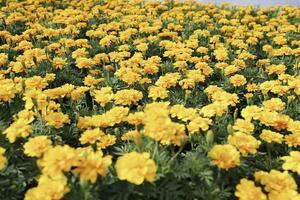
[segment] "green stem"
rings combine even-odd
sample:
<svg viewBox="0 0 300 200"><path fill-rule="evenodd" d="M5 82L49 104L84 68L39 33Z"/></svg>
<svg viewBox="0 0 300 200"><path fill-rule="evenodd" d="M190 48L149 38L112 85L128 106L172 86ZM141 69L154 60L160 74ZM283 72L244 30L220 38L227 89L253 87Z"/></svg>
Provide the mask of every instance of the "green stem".
<svg viewBox="0 0 300 200"><path fill-rule="evenodd" d="M272 144L268 143L267 146L268 161L268 166L271 171L272 168L272 159L271 154Z"/></svg>
<svg viewBox="0 0 300 200"><path fill-rule="evenodd" d="M154 150L152 155L152 159L155 158L158 148L158 141L155 141L155 145Z"/></svg>
<svg viewBox="0 0 300 200"><path fill-rule="evenodd" d="M175 156L171 156L173 157L168 161L168 165L169 164L174 161L177 156L181 153L185 145L185 143L183 143L180 148L174 155Z"/></svg>

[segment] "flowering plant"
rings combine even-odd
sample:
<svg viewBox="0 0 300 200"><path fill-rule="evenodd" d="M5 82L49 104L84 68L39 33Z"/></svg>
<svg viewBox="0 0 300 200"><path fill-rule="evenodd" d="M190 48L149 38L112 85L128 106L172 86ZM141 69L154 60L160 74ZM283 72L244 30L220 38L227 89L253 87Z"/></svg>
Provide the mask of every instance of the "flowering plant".
<svg viewBox="0 0 300 200"><path fill-rule="evenodd" d="M102 0L27 0L21 1L7 0L0 3L0 199L50 200L69 199L136 200L140 199L149 200L215 200L230 199L253 200L291 200L300 199L300 149L300 11L299 7L281 6L268 8L221 6L190 1Z"/></svg>

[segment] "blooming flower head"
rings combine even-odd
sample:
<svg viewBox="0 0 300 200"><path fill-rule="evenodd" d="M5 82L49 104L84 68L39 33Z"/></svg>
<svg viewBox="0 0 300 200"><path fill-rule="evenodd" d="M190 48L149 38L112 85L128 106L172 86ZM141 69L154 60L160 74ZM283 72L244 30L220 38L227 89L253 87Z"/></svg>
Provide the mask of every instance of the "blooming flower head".
<svg viewBox="0 0 300 200"><path fill-rule="evenodd" d="M213 160L214 165L217 165L219 169L229 170L227 169L233 168L240 165L240 154L234 146L229 144L226 144L222 145L216 145L208 152L208 156L212 158Z"/></svg>
<svg viewBox="0 0 300 200"><path fill-rule="evenodd" d="M69 119L68 115L64 114L60 112L53 112L45 116L45 120L47 121L47 125L49 125L53 126L58 129L59 128L60 128L66 123L70 123L70 119Z"/></svg>
<svg viewBox="0 0 300 200"><path fill-rule="evenodd" d="M78 161L76 153L74 149L66 145L62 146L56 146L50 149L44 153L43 157L39 160L38 164L42 167L42 172L54 178L55 178L62 175L62 172L67 172L71 170L71 167L75 165Z"/></svg>
<svg viewBox="0 0 300 200"><path fill-rule="evenodd" d="M263 193L261 188L256 186L255 186L254 182L244 178L242 179L241 179L239 184L236 187L236 189L235 196L239 198L239 200L267 200L267 198L265 194Z"/></svg>
<svg viewBox="0 0 300 200"><path fill-rule="evenodd" d="M271 170L269 173L261 171L257 172L254 174L255 178L255 180L259 182L266 187L263 188L268 192L282 192L290 190L292 190L296 191L297 187L296 183L292 176L287 173L289 172L286 171L282 172L275 170Z"/></svg>
<svg viewBox="0 0 300 200"><path fill-rule="evenodd" d="M231 77L230 78L230 83L234 85L233 86L237 87L245 85L247 82L246 78L242 75L237 75L239 74L235 75Z"/></svg>
<svg viewBox="0 0 300 200"><path fill-rule="evenodd" d="M24 153L29 156L34 157L39 157L45 152L49 149L51 148L52 141L45 136L37 136L33 138L30 138L24 145Z"/></svg>
<svg viewBox="0 0 300 200"><path fill-rule="evenodd" d="M289 156L284 156L281 158L284 162L282 166L283 169L286 170L290 170L294 172L298 172L296 173L300 174L300 152L298 151L291 151Z"/></svg>
<svg viewBox="0 0 300 200"><path fill-rule="evenodd" d="M108 167L110 166L112 162L112 157L109 155L104 157L101 151L95 152L93 150L89 149L85 149L79 153L79 161L75 166L74 172L78 173L80 174L80 178L81 180L90 181L95 184L98 175L102 176L106 175L108 171Z"/></svg>
<svg viewBox="0 0 300 200"><path fill-rule="evenodd" d="M155 163L151 158L150 160L150 154L148 153L142 153L132 152L124 155L118 158L118 159L115 166L117 171L118 178L121 180L126 180L131 183L138 185L142 184L145 180L151 182L155 180L156 175L157 167Z"/></svg>
<svg viewBox="0 0 300 200"><path fill-rule="evenodd" d="M256 139L256 138L250 135L241 132L237 132L232 135L229 135L228 138L228 143L236 147L241 153L244 156L248 155L249 153L251 154L255 154L257 151L261 142L257 140Z"/></svg>

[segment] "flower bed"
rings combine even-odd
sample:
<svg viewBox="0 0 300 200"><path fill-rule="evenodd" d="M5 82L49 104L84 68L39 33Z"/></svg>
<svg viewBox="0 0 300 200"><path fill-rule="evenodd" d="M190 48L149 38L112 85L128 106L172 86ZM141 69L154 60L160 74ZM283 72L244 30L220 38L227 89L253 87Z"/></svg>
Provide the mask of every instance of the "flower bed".
<svg viewBox="0 0 300 200"><path fill-rule="evenodd" d="M296 7L275 7L267 8L218 6L190 1L180 2L175 1L75 0L66 1L54 0L29 0L16 2L7 0L0 2L0 131L0 199L51 200L67 199L74 200L139 200L205 200L239 199L244 200L299 200L298 188L300 183L300 58L300 9Z"/></svg>

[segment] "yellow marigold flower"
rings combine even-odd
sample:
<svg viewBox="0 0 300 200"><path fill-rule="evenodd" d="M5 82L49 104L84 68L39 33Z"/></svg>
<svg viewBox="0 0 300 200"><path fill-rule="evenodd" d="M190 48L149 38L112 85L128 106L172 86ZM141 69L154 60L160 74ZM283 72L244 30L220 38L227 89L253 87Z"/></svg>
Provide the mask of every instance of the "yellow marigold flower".
<svg viewBox="0 0 300 200"><path fill-rule="evenodd" d="M6 157L4 156L5 150L4 148L0 147L0 171L4 169L6 167L7 161Z"/></svg>
<svg viewBox="0 0 300 200"><path fill-rule="evenodd" d="M244 178L240 180L240 182L236 187L235 196L239 198L239 200L267 200L267 198L265 194L263 193L261 188L256 186L255 186L254 182Z"/></svg>
<svg viewBox="0 0 300 200"><path fill-rule="evenodd" d="M136 130L132 130L130 131L129 131L123 134L121 138L122 141L126 141L135 140L137 136L138 137L140 136L140 132Z"/></svg>
<svg viewBox="0 0 300 200"><path fill-rule="evenodd" d="M152 98L155 102L158 99L164 99L168 97L169 92L166 88L157 86L150 86L149 88L149 92L148 97Z"/></svg>
<svg viewBox="0 0 300 200"><path fill-rule="evenodd" d="M247 134L251 134L252 133L254 129L254 125L249 121L241 119L236 119L235 124L234 122L233 128L235 131L239 131Z"/></svg>
<svg viewBox="0 0 300 200"><path fill-rule="evenodd" d="M64 65L66 65L67 58L66 60L66 58L56 57L55 57L52 62L52 63L54 67L54 68L58 69L62 69Z"/></svg>
<svg viewBox="0 0 300 200"><path fill-rule="evenodd" d="M8 139L10 143L14 143L16 139L16 138L21 137L25 138L26 137L32 132L32 128L28 121L21 118L11 124L8 128L3 131L4 134L6 134L6 138Z"/></svg>
<svg viewBox="0 0 300 200"><path fill-rule="evenodd" d="M76 59L76 67L78 67L80 69L85 68L89 68L95 64L93 59L88 58L84 57L80 57Z"/></svg>
<svg viewBox="0 0 300 200"><path fill-rule="evenodd" d="M273 98L269 100L263 102L263 108L270 111L280 111L284 109L285 109L285 103L279 98Z"/></svg>
<svg viewBox="0 0 300 200"><path fill-rule="evenodd" d="M228 143L234 146L240 151L243 156L247 156L250 152L250 154L255 154L261 143L260 141L256 140L256 138L250 135L241 132L237 132L232 135L229 135L228 138Z"/></svg>
<svg viewBox="0 0 300 200"><path fill-rule="evenodd" d="M244 108L241 112L242 117L246 120L249 121L253 120L251 119L258 120L260 116L260 113L262 110L263 109L255 105L250 105L252 106L248 106Z"/></svg>
<svg viewBox="0 0 300 200"><path fill-rule="evenodd" d="M49 125L53 126L57 129L63 127L64 124L67 123L69 124L70 122L70 120L67 114L64 114L60 112L53 112L45 116L45 119L47 123L47 125Z"/></svg>
<svg viewBox="0 0 300 200"><path fill-rule="evenodd" d="M226 48L222 47L221 47L219 48L218 48L214 50L214 54L216 58L217 61L224 61L228 59L228 52Z"/></svg>
<svg viewBox="0 0 300 200"><path fill-rule="evenodd" d="M188 124L187 127L189 134L193 134L198 132L199 130L199 129L203 131L207 131L212 122L212 120L208 118L198 117L193 118Z"/></svg>
<svg viewBox="0 0 300 200"><path fill-rule="evenodd" d="M113 99L114 95L111 87L103 87L99 90L94 90L93 93L94 98L95 96L95 101L98 103L103 107Z"/></svg>
<svg viewBox="0 0 300 200"><path fill-rule="evenodd" d="M292 119L287 115L275 112L267 111L263 110L260 114L260 115L259 119L261 123L265 125L274 127L275 129L279 131L287 128L287 127L289 123Z"/></svg>
<svg viewBox="0 0 300 200"><path fill-rule="evenodd" d="M143 93L137 90L131 89L124 89L126 90L121 90L116 93L115 92L114 98L115 104L122 105L128 105L135 104L143 98Z"/></svg>
<svg viewBox="0 0 300 200"><path fill-rule="evenodd" d="M17 93L17 92L15 88L15 84L12 79L5 79L1 80L0 78L0 86L1 84L0 91L0 101L8 101L14 98L16 93Z"/></svg>
<svg viewBox="0 0 300 200"><path fill-rule="evenodd" d="M100 149L105 149L110 146L114 145L116 142L116 137L113 135L108 134L106 135L101 136L101 138L99 142L97 142L97 148Z"/></svg>
<svg viewBox="0 0 300 200"><path fill-rule="evenodd" d="M227 170L231 168L233 168L240 165L240 154L234 146L229 144L226 144L222 145L216 145L208 152L208 156L212 158L213 160L214 165L216 165L221 169Z"/></svg>
<svg viewBox="0 0 300 200"><path fill-rule="evenodd" d="M23 145L24 149L24 153L28 156L33 157L41 157L41 155L49 149L51 148L52 142L51 140L46 137L48 136L37 136L33 138L31 138Z"/></svg>
<svg viewBox="0 0 300 200"><path fill-rule="evenodd" d="M101 138L105 133L101 130L98 128L94 128L96 129L87 130L83 132L79 139L79 140L81 144L85 144L90 143L88 144L93 144L100 140Z"/></svg>
<svg viewBox="0 0 300 200"><path fill-rule="evenodd" d="M268 192L274 192L274 191L278 192L282 192L290 190L294 190L295 191L297 190L297 186L295 181L291 175L289 175L287 171L282 172L275 170L271 170L269 173L261 171L257 172L254 174L255 178L255 180L259 182L266 187L263 188Z"/></svg>
<svg viewBox="0 0 300 200"><path fill-rule="evenodd" d="M300 134L298 133L292 133L294 134L285 135L284 138L285 143L290 147L295 147L300 146Z"/></svg>
<svg viewBox="0 0 300 200"><path fill-rule="evenodd" d="M281 144L283 140L283 135L279 133L264 129L260 135L260 138L264 141L268 143L272 143L273 142Z"/></svg>
<svg viewBox="0 0 300 200"><path fill-rule="evenodd" d="M237 74L235 75L230 77L230 83L234 85L233 86L237 87L245 85L247 82L246 78L242 75Z"/></svg>
<svg viewBox="0 0 300 200"><path fill-rule="evenodd" d="M135 126L142 124L143 122L144 116L144 112L134 112L136 113L131 113L127 116L126 121L130 124L137 125Z"/></svg>
<svg viewBox="0 0 300 200"><path fill-rule="evenodd" d="M156 81L155 85L166 88L168 89L168 88L176 86L177 83L180 78L180 74L176 72L177 73L167 73L166 75L162 76L161 75L157 81Z"/></svg>
<svg viewBox="0 0 300 200"><path fill-rule="evenodd" d="M300 121L298 120L293 120L289 121L288 125L287 130L295 134L300 134Z"/></svg>
<svg viewBox="0 0 300 200"><path fill-rule="evenodd" d="M84 81L83 81L86 86L92 86L97 84L101 82L102 80L101 79L97 79L90 75L87 75L84 79Z"/></svg>
<svg viewBox="0 0 300 200"><path fill-rule="evenodd" d="M58 177L53 178L46 175L42 175L39 179L38 182L38 186L30 189L26 191L25 197L24 200L38 200L42 199L49 200L57 200L62 199L64 195L70 191L69 187L67 185L67 180L63 175Z"/></svg>
<svg viewBox="0 0 300 200"><path fill-rule="evenodd" d="M48 82L45 78L38 76L32 76L34 77L27 78L25 81L26 89L34 89L41 90L47 87L48 86Z"/></svg>
<svg viewBox="0 0 300 200"><path fill-rule="evenodd" d="M284 162L282 166L283 169L286 170L292 170L290 171L297 172L299 175L300 173L300 152L298 151L291 151L289 156L285 156L280 159L284 160Z"/></svg>
<svg viewBox="0 0 300 200"><path fill-rule="evenodd" d="M148 44L146 43L142 43L138 45L137 44L136 49L141 52L146 52L148 49Z"/></svg>
<svg viewBox="0 0 300 200"><path fill-rule="evenodd" d="M17 62L13 62L13 61L9 63L9 66L13 72L18 73L25 72L27 70L24 64L23 66L23 63L18 61Z"/></svg>
<svg viewBox="0 0 300 200"><path fill-rule="evenodd" d="M106 175L108 171L108 167L111 165L112 161L112 156L108 155L109 156L103 156L103 153L100 151L95 152L92 150L88 149L83 151L82 151L79 156L78 162L75 166L74 172L79 173L81 182L82 181L91 181L91 183L95 183L98 175L102 176Z"/></svg>
<svg viewBox="0 0 300 200"><path fill-rule="evenodd" d="M116 165L115 165L118 177L121 180L126 180L131 183L138 185L142 184L145 180L150 182L154 182L155 180L156 175L157 167L155 163L151 158L150 160L150 154L148 153L143 153L131 152L126 154L125 154L117 159Z"/></svg>
<svg viewBox="0 0 300 200"><path fill-rule="evenodd" d="M82 86L77 88L71 92L71 98L73 101L77 100L83 96L85 92L86 92L90 89L87 87Z"/></svg>
<svg viewBox="0 0 300 200"><path fill-rule="evenodd" d="M88 53L86 50L86 48L80 48L72 52L72 58L75 59L82 57L86 57Z"/></svg>
<svg viewBox="0 0 300 200"><path fill-rule="evenodd" d="M4 63L5 65L8 60L8 55L3 53L0 53L0 66L4 65Z"/></svg>
<svg viewBox="0 0 300 200"><path fill-rule="evenodd" d="M268 194L268 199L271 200L300 200L300 194L293 190L287 190L285 191L281 191L283 192L278 191L277 193L277 191L273 191Z"/></svg>
<svg viewBox="0 0 300 200"><path fill-rule="evenodd" d="M165 102L154 102L156 103L147 104L145 109L144 110L144 116L145 116L143 121L144 125L144 134L156 140L161 142L163 144L173 144L180 145L182 140L186 137L185 128L185 126L181 124L172 122L169 116L169 103Z"/></svg>
<svg viewBox="0 0 300 200"><path fill-rule="evenodd" d="M62 146L56 146L52 148L45 152L43 156L38 162L39 166L42 168L42 172L47 175L54 178L56 177L60 177L62 174L62 172L66 172L70 171L71 167L75 165L78 161L78 158L75 149L72 148L66 145Z"/></svg>
<svg viewBox="0 0 300 200"><path fill-rule="evenodd" d="M259 88L257 84L253 83L248 83L250 84L247 84L246 88L248 92L254 92L259 90Z"/></svg>
<svg viewBox="0 0 300 200"><path fill-rule="evenodd" d="M186 108L182 105L175 105L171 107L170 110L171 117L175 118L176 117L181 120L186 122L195 118L198 117L198 113L197 113L196 109L190 108Z"/></svg>
<svg viewBox="0 0 300 200"><path fill-rule="evenodd" d="M273 42L278 45L282 45L286 44L287 40L286 39L283 35L278 35L280 36L277 36L273 38Z"/></svg>

